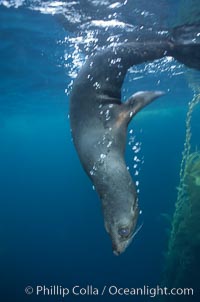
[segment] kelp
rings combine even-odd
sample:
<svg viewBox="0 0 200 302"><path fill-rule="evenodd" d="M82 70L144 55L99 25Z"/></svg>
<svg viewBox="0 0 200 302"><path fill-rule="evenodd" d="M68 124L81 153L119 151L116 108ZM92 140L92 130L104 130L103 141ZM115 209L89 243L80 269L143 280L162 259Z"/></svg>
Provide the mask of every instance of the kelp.
<svg viewBox="0 0 200 302"><path fill-rule="evenodd" d="M171 225L171 230L166 257L166 261L163 285L164 285L170 288L190 287L197 290L199 289L200 271L200 152L198 151L191 152L191 122L194 109L200 102L200 95L198 90L193 99L189 104L186 120L186 136L180 171L180 182L178 187L177 200L175 204L175 209ZM167 301L173 301L174 297L167 297ZM188 301L189 297L182 297L182 301Z"/></svg>
<svg viewBox="0 0 200 302"><path fill-rule="evenodd" d="M193 98L191 102L189 102L186 120L186 132L184 146L180 168L180 178L177 193L177 199L175 203L175 208L171 223L171 231L169 237L163 280L162 285L170 288L190 288L194 289L194 296L165 296L158 300L167 302L172 301L199 301L200 275L200 150L191 144L192 130L192 119L194 110L200 107L200 95L199 72L189 70L187 74L187 79L189 86L193 92ZM199 0L180 0L179 13L177 20L176 25L187 24L200 23L200 9Z"/></svg>

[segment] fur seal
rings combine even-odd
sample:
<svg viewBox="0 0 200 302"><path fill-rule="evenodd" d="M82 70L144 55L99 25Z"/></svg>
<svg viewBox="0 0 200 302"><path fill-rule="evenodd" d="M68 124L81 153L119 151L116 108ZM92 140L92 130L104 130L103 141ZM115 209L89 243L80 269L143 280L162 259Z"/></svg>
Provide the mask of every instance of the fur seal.
<svg viewBox="0 0 200 302"><path fill-rule="evenodd" d="M127 168L124 157L127 127L132 118L143 108L157 98L165 93L161 91L148 91L138 92L134 94L124 103L121 102L121 88L127 71L131 66L161 58L165 56L173 56L190 67L199 69L200 65L199 54L199 43L195 44L193 39L198 30L194 27L184 26L180 28L175 28L172 35L166 41L135 42L118 45L98 52L94 55L90 57L82 68L74 82L70 100L70 121L73 140L79 157L84 169L94 185L102 203L103 214L105 227L111 238L112 242L112 248L115 255L119 255L125 250L132 240L134 236L139 212L138 201L135 185ZM193 55L190 60L188 56L192 54L193 51Z"/></svg>

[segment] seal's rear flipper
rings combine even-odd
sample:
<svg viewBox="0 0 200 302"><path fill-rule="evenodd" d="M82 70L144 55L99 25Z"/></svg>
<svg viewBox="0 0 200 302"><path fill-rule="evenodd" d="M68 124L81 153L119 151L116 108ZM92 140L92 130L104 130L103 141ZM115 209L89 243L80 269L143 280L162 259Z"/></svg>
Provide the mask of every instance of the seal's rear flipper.
<svg viewBox="0 0 200 302"><path fill-rule="evenodd" d="M173 28L169 37L171 42L173 46L170 55L171 55L176 59L187 66L195 69L200 70L200 24L191 24L189 25L184 25Z"/></svg>
<svg viewBox="0 0 200 302"><path fill-rule="evenodd" d="M165 94L165 92L161 91L142 91L134 94L124 103L122 104L123 108L126 113L126 123L128 124L134 115L157 98Z"/></svg>

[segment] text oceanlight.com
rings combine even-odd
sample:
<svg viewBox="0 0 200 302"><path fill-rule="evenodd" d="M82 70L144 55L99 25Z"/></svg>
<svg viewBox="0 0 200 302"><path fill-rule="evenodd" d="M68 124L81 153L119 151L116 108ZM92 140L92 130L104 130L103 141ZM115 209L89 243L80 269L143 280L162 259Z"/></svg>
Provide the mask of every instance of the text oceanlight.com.
<svg viewBox="0 0 200 302"><path fill-rule="evenodd" d="M152 298L159 296L170 296L168 295L175 296L193 296L195 291L191 288L173 288L161 287L158 285L155 287L151 287L145 284L143 287L137 288L132 287L128 288L119 287L115 285L111 285L109 286L105 285L102 287L95 287L92 285L87 285L84 287L77 285L70 287L66 287L59 285L52 285L48 286L44 285L38 285L34 287L30 286L25 287L25 292L27 295L46 296L57 296L63 298L70 295L77 296L101 296L105 295L114 296L148 296Z"/></svg>

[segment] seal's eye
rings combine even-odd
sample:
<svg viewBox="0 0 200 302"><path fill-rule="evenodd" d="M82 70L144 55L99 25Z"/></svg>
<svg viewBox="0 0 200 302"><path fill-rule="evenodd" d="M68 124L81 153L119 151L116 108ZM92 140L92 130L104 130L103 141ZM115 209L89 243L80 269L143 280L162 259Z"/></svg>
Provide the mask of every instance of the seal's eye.
<svg viewBox="0 0 200 302"><path fill-rule="evenodd" d="M118 234L122 237L128 237L130 233L130 232L129 228L126 227L122 227L124 228L120 228L118 231Z"/></svg>

